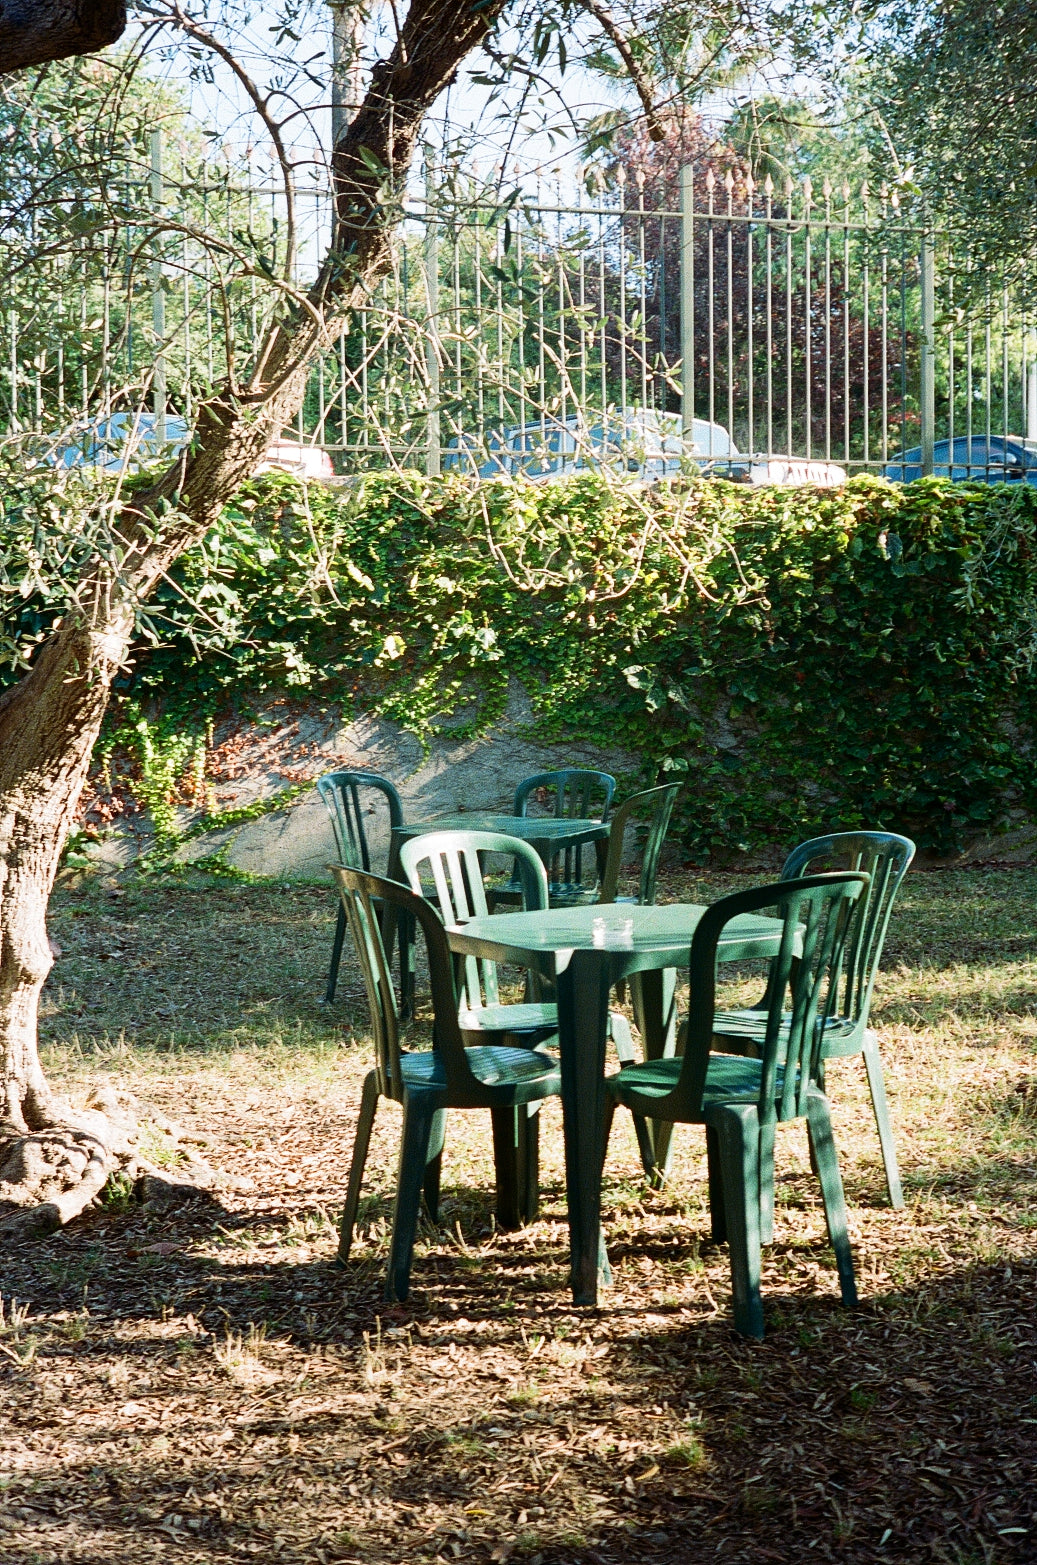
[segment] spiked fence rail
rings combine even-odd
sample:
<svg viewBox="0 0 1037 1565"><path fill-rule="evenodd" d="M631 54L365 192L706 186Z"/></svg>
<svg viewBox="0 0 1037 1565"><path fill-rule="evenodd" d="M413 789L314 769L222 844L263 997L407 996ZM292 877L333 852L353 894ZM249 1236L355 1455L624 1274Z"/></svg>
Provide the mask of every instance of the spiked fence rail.
<svg viewBox="0 0 1037 1565"><path fill-rule="evenodd" d="M341 472L404 465L436 472L452 444L479 456L490 434L511 426L573 419L577 433L609 410L634 406L679 412L725 426L743 451L827 459L854 471L881 471L907 448L920 447L922 471L932 470L934 442L958 437L1037 436L1037 325L1029 276L1003 273L969 250L968 238L927 225L923 201L892 189L753 181L743 173L689 165L683 170L680 210L659 208L644 181L626 181L568 202L542 182L501 193L472 177L428 178L425 200L409 199L393 273L330 352L315 364L296 436L329 448ZM38 221L10 226L2 244L0 426L17 436L83 427L117 409L145 406L191 419L198 400L226 374L244 384L265 317L304 277L327 223L332 193L319 168L301 170L290 193L255 165L172 165L155 133L148 156L131 157L89 223L55 203L43 238ZM300 237L295 259L285 254L291 228ZM991 477L988 452L975 476Z"/></svg>

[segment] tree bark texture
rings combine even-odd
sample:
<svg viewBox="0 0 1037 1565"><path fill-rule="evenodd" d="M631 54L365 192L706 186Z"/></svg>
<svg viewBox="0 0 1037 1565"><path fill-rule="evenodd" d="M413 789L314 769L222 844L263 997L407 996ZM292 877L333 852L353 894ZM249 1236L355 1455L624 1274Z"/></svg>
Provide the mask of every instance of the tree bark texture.
<svg viewBox="0 0 1037 1565"><path fill-rule="evenodd" d="M28 1198L46 1203L48 1228L74 1215L97 1192L112 1165L114 1141L100 1114L72 1115L49 1091L37 1054L37 1003L52 962L45 922L47 904L116 670L127 656L136 610L179 556L217 521L224 506L302 404L311 361L331 343L389 265L401 194L422 120L463 59L487 35L505 0L472 9L472 0L413 0L395 49L375 71L364 101L334 151L338 219L332 245L306 301L293 306L260 345L248 384L228 386L200 410L193 444L149 491L138 493L119 519L122 548L118 575L97 559L85 610L43 644L28 675L0 699L0 1020L4 1075L0 1090L0 1206L25 1207Z"/></svg>
<svg viewBox="0 0 1037 1565"><path fill-rule="evenodd" d="M125 0L0 0L0 75L71 56L94 53L118 40L125 29L127 16Z"/></svg>

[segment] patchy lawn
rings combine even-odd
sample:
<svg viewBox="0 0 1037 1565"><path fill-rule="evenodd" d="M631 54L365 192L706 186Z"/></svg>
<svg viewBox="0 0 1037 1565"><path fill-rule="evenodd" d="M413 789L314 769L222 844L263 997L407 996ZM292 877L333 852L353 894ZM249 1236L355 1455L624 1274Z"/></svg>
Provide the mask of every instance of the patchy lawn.
<svg viewBox="0 0 1037 1565"><path fill-rule="evenodd" d="M369 1161L370 1187L354 1263L344 1275L330 1267L362 1075L366 1067L365 1007L347 963L337 1006L319 1007L331 934L331 895L317 889L149 884L67 890L56 898L51 931L64 950L47 991L47 1068L72 1092L99 1078L125 1084L197 1137L227 1182L219 1194L161 1213L117 1197L63 1233L0 1259L0 1559L11 1564L257 1561L521 1561L528 1565L724 1561L927 1561L982 1565L1037 1561L1035 1343L1037 873L1027 869L913 874L897 907L876 1003L909 1206L889 1211L860 1060L829 1072L863 1306L842 1311L801 1126L779 1136L777 1240L765 1260L766 1342L749 1344L730 1331L727 1249L709 1244L702 1133L682 1130L668 1190L643 1190L628 1116L619 1115L605 1182L606 1228L617 1282L596 1312L569 1302L559 1105L545 1108L542 1220L519 1234L495 1233L487 1116L454 1114L449 1131L440 1227L418 1244L411 1302L388 1308L380 1299L399 1112L383 1104ZM741 880L670 879L667 894L708 900Z"/></svg>

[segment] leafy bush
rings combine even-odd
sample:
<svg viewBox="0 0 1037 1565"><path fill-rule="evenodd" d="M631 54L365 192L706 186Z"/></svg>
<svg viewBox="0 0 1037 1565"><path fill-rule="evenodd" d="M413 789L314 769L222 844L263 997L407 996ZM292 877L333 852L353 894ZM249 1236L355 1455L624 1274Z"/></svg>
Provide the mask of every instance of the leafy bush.
<svg viewBox="0 0 1037 1565"><path fill-rule="evenodd" d="M151 609L165 644L142 653L131 697L158 703L173 731L198 730L222 704L292 690L352 709L375 709L428 739L437 734L467 738L492 726L504 709L511 678L527 689L540 739L583 739L626 748L640 757L646 781L662 773L688 774L681 831L695 856L790 842L821 829L867 825L903 828L932 850L946 851L1035 803L1033 764L1037 645L1037 494L1028 487L965 486L929 479L903 488L860 477L839 490L752 489L713 481L648 492L583 474L563 484L489 483L406 474L369 476L352 490L330 490L274 475L248 485L213 533L180 566L181 598L168 586Z"/></svg>

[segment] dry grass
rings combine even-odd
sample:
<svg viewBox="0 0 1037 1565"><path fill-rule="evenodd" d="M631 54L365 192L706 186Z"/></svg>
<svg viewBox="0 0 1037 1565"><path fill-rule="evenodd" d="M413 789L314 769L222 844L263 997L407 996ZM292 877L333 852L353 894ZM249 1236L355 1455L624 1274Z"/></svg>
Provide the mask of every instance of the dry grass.
<svg viewBox="0 0 1037 1565"><path fill-rule="evenodd" d="M667 1192L644 1192L628 1125L618 1125L606 1179L606 1226L617 1282L598 1311L575 1310L568 1299L559 1108L546 1109L542 1220L517 1235L494 1232L489 1128L474 1114L452 1118L440 1226L419 1244L411 1303L389 1309L380 1297L399 1120L391 1104L378 1117L357 1260L344 1276L330 1266L366 1049L364 1008L350 979L331 1013L317 1005L330 938L330 896L308 889L155 886L67 891L57 901L51 930L65 950L48 993L46 1054L50 1074L71 1089L113 1076L202 1138L229 1187L164 1215L118 1199L47 1242L6 1254L0 1263L0 1560L23 1565L254 1560L376 1562L511 1560L543 1565L607 1562L925 1561L977 1565L1036 1561L1034 1352L1037 930L1037 874L1026 869L913 875L898 908L876 1009L909 1201L904 1213L889 1212L859 1061L830 1073L863 1302L856 1314L841 1311L803 1138L794 1127L780 1138L777 1240L765 1263L766 1343L750 1345L731 1334L726 1251L709 1245L701 1137L684 1131ZM735 881L671 880L669 893L707 901Z"/></svg>

